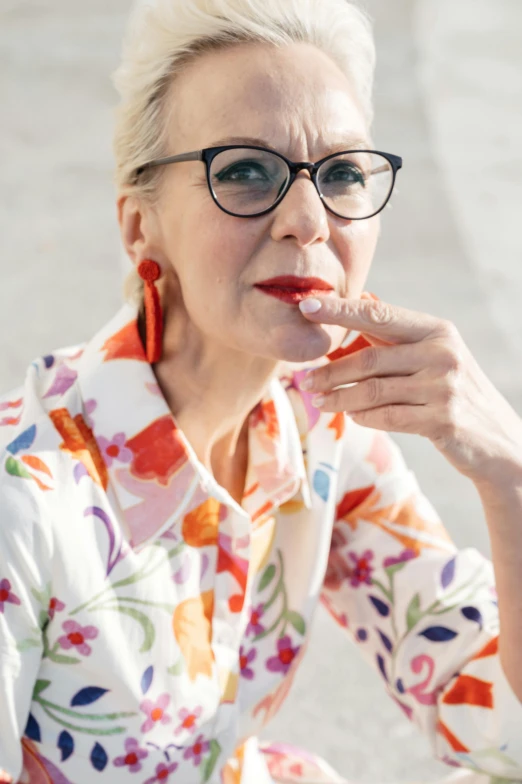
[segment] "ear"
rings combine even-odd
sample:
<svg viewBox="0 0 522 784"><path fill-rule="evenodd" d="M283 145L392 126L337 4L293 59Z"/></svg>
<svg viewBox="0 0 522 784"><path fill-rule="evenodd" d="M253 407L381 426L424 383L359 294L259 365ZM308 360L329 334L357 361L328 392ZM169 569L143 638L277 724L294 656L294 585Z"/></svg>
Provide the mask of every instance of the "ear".
<svg viewBox="0 0 522 784"><path fill-rule="evenodd" d="M117 214L121 237L124 248L132 262L136 265L144 259L151 258L158 259L157 223L153 209L134 195L122 194L117 198Z"/></svg>

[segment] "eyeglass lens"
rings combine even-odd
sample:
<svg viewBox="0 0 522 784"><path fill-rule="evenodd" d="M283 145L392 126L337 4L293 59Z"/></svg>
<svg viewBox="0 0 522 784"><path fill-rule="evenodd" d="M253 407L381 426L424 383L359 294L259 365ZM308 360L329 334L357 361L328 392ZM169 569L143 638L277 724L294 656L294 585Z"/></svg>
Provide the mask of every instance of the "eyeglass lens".
<svg viewBox="0 0 522 784"><path fill-rule="evenodd" d="M226 210L239 216L253 215L269 209L277 200L290 179L290 172L284 160L268 151L244 148L221 151L213 160L210 169L210 181L217 203ZM360 219L371 216L382 208L390 193L393 183L393 170L389 161L381 154L370 152L351 152L338 155L327 160L320 166L317 176L318 187L324 202L338 215L347 219Z"/></svg>

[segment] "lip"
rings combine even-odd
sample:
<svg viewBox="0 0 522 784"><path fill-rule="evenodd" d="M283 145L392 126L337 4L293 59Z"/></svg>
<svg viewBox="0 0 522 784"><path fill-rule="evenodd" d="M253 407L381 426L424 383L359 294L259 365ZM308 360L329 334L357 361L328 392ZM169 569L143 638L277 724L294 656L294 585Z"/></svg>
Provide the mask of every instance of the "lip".
<svg viewBox="0 0 522 784"><path fill-rule="evenodd" d="M297 304L304 299L314 296L323 295L334 290L332 285L321 279L316 277L301 277L286 275L264 280L253 286L268 295L291 304Z"/></svg>

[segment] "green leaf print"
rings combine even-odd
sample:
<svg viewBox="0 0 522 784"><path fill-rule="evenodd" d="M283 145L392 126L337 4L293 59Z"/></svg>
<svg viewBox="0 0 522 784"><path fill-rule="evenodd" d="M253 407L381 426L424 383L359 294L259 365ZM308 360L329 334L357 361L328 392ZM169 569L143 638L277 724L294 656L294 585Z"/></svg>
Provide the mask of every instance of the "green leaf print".
<svg viewBox="0 0 522 784"><path fill-rule="evenodd" d="M21 463L14 458L9 456L6 461L5 467L8 474L22 478L26 478L31 479L32 477L30 473L26 470L22 463Z"/></svg>
<svg viewBox="0 0 522 784"><path fill-rule="evenodd" d="M134 608L118 605L112 606L101 606L96 609L99 611L116 611L129 616L139 623L142 627L144 634L144 640L143 644L139 650L140 653L148 652L153 646L155 638L155 631L154 626L150 619L142 612Z"/></svg>
<svg viewBox="0 0 522 784"><path fill-rule="evenodd" d="M182 657L178 662L167 669L168 673L173 676L178 676L182 674L185 670L185 663Z"/></svg>
<svg viewBox="0 0 522 784"><path fill-rule="evenodd" d="M202 767L202 772L203 776L202 781L207 783L211 777L214 770L219 757L221 753L221 746L215 739L210 742L210 751L209 756L206 760Z"/></svg>
<svg viewBox="0 0 522 784"><path fill-rule="evenodd" d="M32 699L34 700L46 689L47 689L51 682L50 680L40 679L36 681L33 691Z"/></svg>
<svg viewBox="0 0 522 784"><path fill-rule="evenodd" d="M407 611L407 627L408 631L412 629L416 624L422 616L423 614L420 608L420 594L416 593L410 602Z"/></svg>
<svg viewBox="0 0 522 784"><path fill-rule="evenodd" d="M276 569L275 565L271 564L266 567L264 572L260 581L259 587L258 589L260 592L267 588L272 581L276 573Z"/></svg>
<svg viewBox="0 0 522 784"><path fill-rule="evenodd" d="M288 610L286 614L286 619L290 622L297 632L304 636L305 635L306 627L305 621L301 615L297 612L292 610Z"/></svg>
<svg viewBox="0 0 522 784"><path fill-rule="evenodd" d="M41 643L38 639L32 638L28 638L17 643L17 650L22 653L27 650L31 648L35 648L39 647Z"/></svg>

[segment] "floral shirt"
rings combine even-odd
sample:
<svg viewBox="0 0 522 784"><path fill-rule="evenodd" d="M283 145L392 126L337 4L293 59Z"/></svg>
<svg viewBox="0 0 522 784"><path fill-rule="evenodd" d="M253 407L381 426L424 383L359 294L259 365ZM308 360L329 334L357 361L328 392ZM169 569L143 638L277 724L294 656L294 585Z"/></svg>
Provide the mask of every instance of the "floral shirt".
<svg viewBox="0 0 522 784"><path fill-rule="evenodd" d="M522 779L522 707L503 673L498 655L499 625L492 564L473 547L458 551L389 434L357 425L347 415L319 412L298 385L305 371L294 368L271 381L267 394L249 415L248 471L243 499L239 505L202 465L166 405L140 341L135 307L127 305L89 342L39 359L30 366L23 386L0 401L0 770L20 784L128 784L181 783L264 784L293 781L342 782L326 762L303 750L257 740L257 733L281 706L306 647L315 608L321 600L382 678L383 690L429 738L434 754L451 765L510 779ZM351 333L333 359L367 346L362 336Z"/></svg>

